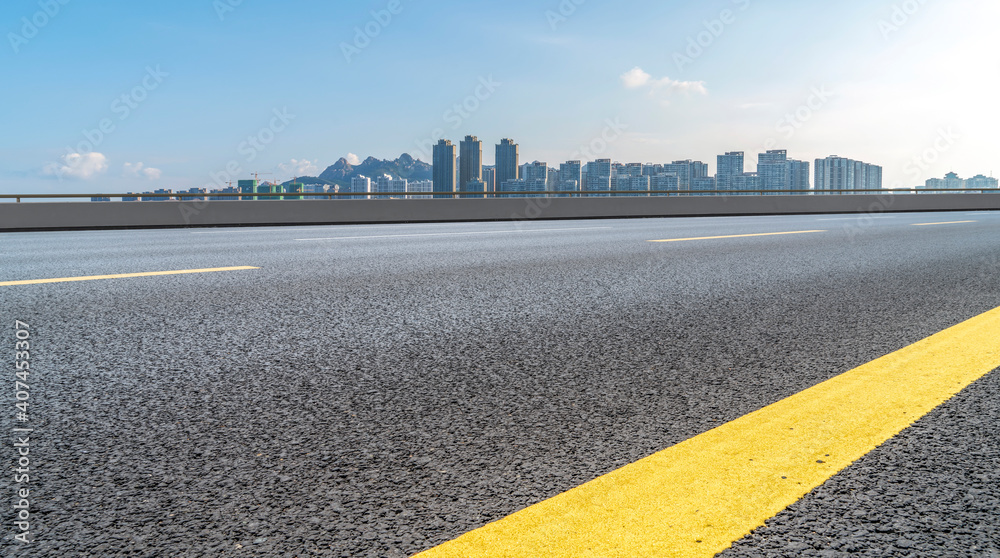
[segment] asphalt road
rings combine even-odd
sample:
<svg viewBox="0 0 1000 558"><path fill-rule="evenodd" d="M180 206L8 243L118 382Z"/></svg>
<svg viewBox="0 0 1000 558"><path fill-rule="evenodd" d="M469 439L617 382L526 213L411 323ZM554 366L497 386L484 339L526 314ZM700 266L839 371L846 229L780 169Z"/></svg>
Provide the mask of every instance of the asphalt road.
<svg viewBox="0 0 1000 558"><path fill-rule="evenodd" d="M0 281L243 266L257 270L0 287L1 349L13 360L15 319L31 324L32 491L32 545L14 542L13 509L3 508L3 550L9 556L408 556L441 543L1000 306L1000 213L948 213L868 217L819 216L199 230L0 234ZM723 556L1000 556L1000 381L996 371L775 518ZM815 230L826 232L660 243L652 240ZM5 433L17 427L11 395L0 417ZM12 475L0 478L2 501L13 501ZM15 463L8 443L4 463Z"/></svg>

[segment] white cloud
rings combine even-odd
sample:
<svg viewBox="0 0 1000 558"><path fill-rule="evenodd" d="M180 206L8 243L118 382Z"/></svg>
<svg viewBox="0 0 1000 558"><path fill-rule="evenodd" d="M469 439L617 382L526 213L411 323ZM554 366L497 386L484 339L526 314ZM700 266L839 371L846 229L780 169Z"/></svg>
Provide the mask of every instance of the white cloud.
<svg viewBox="0 0 1000 558"><path fill-rule="evenodd" d="M355 154L351 153L349 153L346 157L347 162L352 165L359 165L361 162L360 158Z"/></svg>
<svg viewBox="0 0 1000 558"><path fill-rule="evenodd" d="M125 163L123 167L123 174L127 177L138 178L143 177L150 180L156 180L162 178L162 170L150 167L146 167L143 163L140 162L136 163Z"/></svg>
<svg viewBox="0 0 1000 558"><path fill-rule="evenodd" d="M684 81L674 80L668 77L664 77L660 79L655 79L641 68L637 66L631 70L621 75L620 77L624 86L628 89L648 88L650 97L661 96L661 102L665 105L670 103L666 98L676 93L708 95L708 90L705 81Z"/></svg>
<svg viewBox="0 0 1000 558"><path fill-rule="evenodd" d="M300 160L292 159L290 163L286 164L279 164L278 166L281 171L288 174L293 174L298 177L305 176L316 176L320 169L317 165L310 161L306 160Z"/></svg>
<svg viewBox="0 0 1000 558"><path fill-rule="evenodd" d="M636 67L621 76L622 81L626 88L633 89L641 87L647 84L651 79L651 75L642 70L640 67Z"/></svg>
<svg viewBox="0 0 1000 558"><path fill-rule="evenodd" d="M108 167L107 157L100 153L92 152L87 154L69 153L63 156L61 162L55 162L45 165L42 170L42 175L83 180L89 180L107 171Z"/></svg>

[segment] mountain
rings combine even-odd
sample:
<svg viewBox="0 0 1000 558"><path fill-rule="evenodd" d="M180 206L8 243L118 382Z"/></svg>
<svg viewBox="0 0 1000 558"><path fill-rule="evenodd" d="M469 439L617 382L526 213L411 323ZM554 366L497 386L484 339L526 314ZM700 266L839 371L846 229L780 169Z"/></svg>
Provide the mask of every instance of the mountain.
<svg viewBox="0 0 1000 558"><path fill-rule="evenodd" d="M352 178L361 175L374 179L384 174L413 181L418 180L431 180L433 176L432 165L414 159L408 154L403 154L395 160L380 160L373 157L369 157L356 166L351 164L343 157L319 175L319 179L326 183L335 183L341 185L348 185ZM301 183L305 179L300 179Z"/></svg>

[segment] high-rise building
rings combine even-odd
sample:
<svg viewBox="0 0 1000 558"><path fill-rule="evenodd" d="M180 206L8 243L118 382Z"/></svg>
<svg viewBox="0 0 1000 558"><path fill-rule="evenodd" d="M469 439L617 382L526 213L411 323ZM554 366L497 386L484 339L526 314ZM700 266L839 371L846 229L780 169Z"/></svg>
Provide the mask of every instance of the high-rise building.
<svg viewBox="0 0 1000 558"><path fill-rule="evenodd" d="M547 163L536 161L532 163L525 164L522 171L522 178L528 181L540 180L547 183L548 179L548 168Z"/></svg>
<svg viewBox="0 0 1000 558"><path fill-rule="evenodd" d="M732 191L737 192L750 192L762 190L762 182L760 176L756 173L744 173L733 178L732 183Z"/></svg>
<svg viewBox="0 0 1000 558"><path fill-rule="evenodd" d="M277 194L284 193L284 188L279 184L272 182L266 182L258 186L257 193L264 194ZM256 198L256 200L267 201L281 200L281 196L261 196Z"/></svg>
<svg viewBox="0 0 1000 558"><path fill-rule="evenodd" d="M451 141L442 139L434 146L433 153L433 180L435 193L454 193L456 189L456 150ZM449 199L453 197L449 195L436 195L435 198Z"/></svg>
<svg viewBox="0 0 1000 558"><path fill-rule="evenodd" d="M365 194L363 195L347 196L348 199L368 199L368 194L370 194L372 190L372 186L371 179L362 175L357 176L352 178L351 183L350 192L354 194Z"/></svg>
<svg viewBox="0 0 1000 558"><path fill-rule="evenodd" d="M697 177L692 180L691 191L694 192L710 192L717 189L716 177ZM709 194L692 194L695 195L709 196L715 194L707 193Z"/></svg>
<svg viewBox="0 0 1000 558"><path fill-rule="evenodd" d="M507 180L500 185L498 197L543 197L543 194L526 194L526 192L536 192L545 190L545 182L539 179L525 180L526 179Z"/></svg>
<svg viewBox="0 0 1000 558"><path fill-rule="evenodd" d="M805 191L810 189L810 166L808 162L801 161L788 158L786 150L770 150L758 156L758 174L760 178L762 190L776 191L777 194L790 191Z"/></svg>
<svg viewBox="0 0 1000 558"><path fill-rule="evenodd" d="M468 183L474 180L482 182L483 176L482 151L482 143L476 136L466 136L464 140L460 143L460 161L458 190L463 191L468 191L465 187Z"/></svg>
<svg viewBox="0 0 1000 558"><path fill-rule="evenodd" d="M174 198L164 197L143 197L141 201L172 201ZM174 190L170 189L158 189L151 192L146 193L153 194L172 194Z"/></svg>
<svg viewBox="0 0 1000 558"><path fill-rule="evenodd" d="M642 173L647 176L654 177L658 175L663 173L663 165L661 164L646 163L643 167Z"/></svg>
<svg viewBox="0 0 1000 558"><path fill-rule="evenodd" d="M209 199L211 201L236 201L240 199L235 195L225 195L223 196L210 196ZM224 194L235 194L240 193L239 188L230 186L222 189L213 191L213 193Z"/></svg>
<svg viewBox="0 0 1000 558"><path fill-rule="evenodd" d="M563 192L572 192L579 191L582 183L582 165L580 160L573 160L561 164L559 171L559 180L557 190Z"/></svg>
<svg viewBox="0 0 1000 558"><path fill-rule="evenodd" d="M819 191L842 190L876 190L882 188L882 167L854 160L836 156L831 156L824 159L817 159L815 163L815 175L814 190Z"/></svg>
<svg viewBox="0 0 1000 558"><path fill-rule="evenodd" d="M421 181L416 181L408 182L407 187L407 193L411 194L416 193L432 193L434 184L433 180L425 180ZM428 195L408 195L409 199L428 199L433 196Z"/></svg>
<svg viewBox="0 0 1000 558"><path fill-rule="evenodd" d="M289 183L284 186L284 192L287 193L294 194L303 192L304 184L300 183L298 181ZM283 200L303 200L302 196L292 195L283 196Z"/></svg>
<svg viewBox="0 0 1000 558"><path fill-rule="evenodd" d="M708 165L699 161L684 160L682 161L675 161L668 165L664 165L663 172L669 174L675 174L678 178L681 191L691 190L691 181L696 178L708 177Z"/></svg>
<svg viewBox="0 0 1000 558"><path fill-rule="evenodd" d="M765 153L760 154L758 158L757 173L760 178L762 190L773 191L786 191L790 189L790 180L787 150L770 150Z"/></svg>
<svg viewBox="0 0 1000 558"><path fill-rule="evenodd" d="M496 182L496 166L483 166L483 181L486 185L486 192L495 192L497 183Z"/></svg>
<svg viewBox="0 0 1000 558"><path fill-rule="evenodd" d="M256 194L259 184L257 180L238 180L238 189L239 193L246 194ZM251 200L256 198L250 197L242 197L238 199L245 200Z"/></svg>
<svg viewBox="0 0 1000 558"><path fill-rule="evenodd" d="M402 199L407 190L407 180L395 178L388 174L382 174L377 180L374 185L374 192L380 194L392 194L396 193L401 195L383 196L385 195L376 196L376 199Z"/></svg>
<svg viewBox="0 0 1000 558"><path fill-rule="evenodd" d="M724 155L717 156L717 172L716 177L718 190L727 191L734 190L733 181L735 177L742 175L745 171L744 165L745 157L745 152L728 152Z"/></svg>
<svg viewBox="0 0 1000 558"><path fill-rule="evenodd" d="M624 173L628 176L633 177L640 176L644 176L644 165L641 163L630 163L624 166Z"/></svg>
<svg viewBox="0 0 1000 558"><path fill-rule="evenodd" d="M519 179L519 146L510 139L502 139L500 143L496 147L495 170L495 185L498 187L507 181Z"/></svg>
<svg viewBox="0 0 1000 558"><path fill-rule="evenodd" d="M811 166L809 162L790 159L788 162L789 166L789 189L795 191L807 191L811 189L810 180L811 182Z"/></svg>
<svg viewBox="0 0 1000 558"><path fill-rule="evenodd" d="M618 184L616 188L619 191L636 192L625 195L631 197L649 195L651 181L650 177L646 175L642 175L640 170L640 175L622 175L618 177Z"/></svg>
<svg viewBox="0 0 1000 558"><path fill-rule="evenodd" d="M669 193L679 191L680 187L679 177L675 174L671 173L661 173L651 178L651 191L658 192L667 192L667 194L655 194L658 195L669 195Z"/></svg>
<svg viewBox="0 0 1000 558"><path fill-rule="evenodd" d="M307 193L327 193L329 186L325 184L305 184L302 189L302 192ZM313 200L326 199L324 196L305 196L305 200Z"/></svg>
<svg viewBox="0 0 1000 558"><path fill-rule="evenodd" d="M991 177L987 177L984 175L980 174L966 180L965 187L970 190L997 189L998 187L998 179Z"/></svg>
<svg viewBox="0 0 1000 558"><path fill-rule="evenodd" d="M482 194L466 194L459 196L462 198L478 198L480 199L485 197L486 187L486 183L481 180L477 179L468 182L463 190L466 192L482 192Z"/></svg>
<svg viewBox="0 0 1000 558"><path fill-rule="evenodd" d="M587 164L587 176L586 191L591 192L610 192L611 188L612 166L612 161L609 159L598 159Z"/></svg>

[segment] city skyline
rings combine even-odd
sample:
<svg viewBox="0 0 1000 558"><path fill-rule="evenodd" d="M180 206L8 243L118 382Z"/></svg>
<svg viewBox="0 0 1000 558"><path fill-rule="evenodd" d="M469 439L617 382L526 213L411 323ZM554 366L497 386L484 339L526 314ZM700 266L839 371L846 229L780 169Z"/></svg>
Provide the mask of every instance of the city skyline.
<svg viewBox="0 0 1000 558"><path fill-rule="evenodd" d="M209 186L212 176L235 166L234 181L260 171L286 177L315 175L341 157L393 157L405 152L431 163L433 145L443 137L459 143L463 137L517 138L523 160L560 161L582 160L665 161L691 158L715 165L717 155L738 148L753 168L757 154L781 148L808 162L834 154L882 164L886 186L914 187L952 171L964 176L993 174L997 142L991 108L1000 56L992 46L989 23L1000 17L1000 5L961 0L949 3L849 1L832 5L724 0L691 5L676 2L580 3L467 5L449 1L420 7L401 2L371 2L345 7L296 0L279 6L191 2L154 6L112 1L83 10L68 2L50 17L37 3L18 0L0 7L9 40L0 57L11 75L33 86L10 90L9 134L0 140L0 191L7 193L95 193L157 188L177 190ZM267 31L278 27L295 29L294 42ZM439 48L438 36L449 36L456 48ZM115 24L115 35L99 32Z"/></svg>

